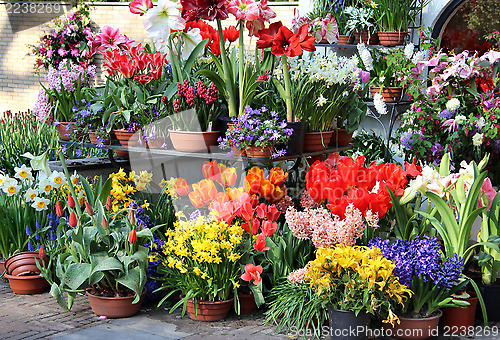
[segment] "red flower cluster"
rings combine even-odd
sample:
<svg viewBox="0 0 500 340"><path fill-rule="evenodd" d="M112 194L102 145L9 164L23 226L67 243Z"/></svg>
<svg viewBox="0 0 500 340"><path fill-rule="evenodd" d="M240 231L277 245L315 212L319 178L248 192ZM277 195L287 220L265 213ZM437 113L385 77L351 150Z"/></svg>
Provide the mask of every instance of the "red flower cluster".
<svg viewBox="0 0 500 340"><path fill-rule="evenodd" d="M407 173L403 172L402 166L391 163L384 163L377 165L373 163L368 167L364 166L365 159L363 155L355 160L348 157L341 157L336 153L331 155L323 162L316 161L309 170L306 176L306 189L315 202L329 201L327 206L332 213L343 219L346 207L351 203L365 215L368 210L378 214L378 218L383 218L387 211L391 207L390 196L386 186L390 188L397 196L402 196L408 180L406 175L415 176L420 170L413 164L407 166Z"/></svg>
<svg viewBox="0 0 500 340"><path fill-rule="evenodd" d="M145 53L140 43L139 45L132 47L128 50L121 51L119 50L107 50L103 55L105 60L103 64L104 68L111 76L122 75L126 78L130 78L136 76L136 80L143 84L147 83L153 79L157 79L162 76L163 66L166 61L166 55L162 55L160 52L152 53ZM139 74L142 73L149 73L149 75L145 74Z"/></svg>
<svg viewBox="0 0 500 340"><path fill-rule="evenodd" d="M205 85L201 80L195 83L196 90L193 86L190 86L188 81L184 79L184 83L177 83L177 93L180 98L184 97L188 106L191 107L193 106L197 97L204 100L207 105L214 103L218 98L218 93L216 85L212 82L208 89Z"/></svg>
<svg viewBox="0 0 500 340"><path fill-rule="evenodd" d="M267 29L259 30L259 39L257 42L257 48L262 49L271 47L271 52L275 55L282 55L284 54L289 57L293 57L301 55L304 50L314 52L315 48L314 44L315 38L308 35L308 25L306 24L300 27L296 35L279 21L272 24Z"/></svg>
<svg viewBox="0 0 500 340"><path fill-rule="evenodd" d="M219 56L221 52L219 40L218 35L218 30L217 30L203 20L199 20L197 21L191 21L187 22L184 31L187 32L191 29L195 28L199 28L203 40L208 39L208 41L205 47L210 49L214 55ZM237 40L239 36L239 30L237 30L235 26L230 26L223 29L223 39L228 41L233 42Z"/></svg>

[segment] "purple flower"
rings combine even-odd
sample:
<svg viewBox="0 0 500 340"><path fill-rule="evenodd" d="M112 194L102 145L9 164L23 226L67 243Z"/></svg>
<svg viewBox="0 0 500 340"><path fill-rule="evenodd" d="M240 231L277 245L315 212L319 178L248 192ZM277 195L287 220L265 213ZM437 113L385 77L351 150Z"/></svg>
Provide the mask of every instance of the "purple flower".
<svg viewBox="0 0 500 340"><path fill-rule="evenodd" d="M413 132L409 131L411 132L407 132L401 135L400 139L401 145L405 148L409 150L412 150L413 148Z"/></svg>
<svg viewBox="0 0 500 340"><path fill-rule="evenodd" d="M451 112L450 110L446 109L444 109L438 116L438 117L448 119L452 118L455 111Z"/></svg>
<svg viewBox="0 0 500 340"><path fill-rule="evenodd" d="M441 144L439 142L435 142L431 147L430 151L432 152L432 155L434 159L441 158L444 152L443 153L443 148Z"/></svg>

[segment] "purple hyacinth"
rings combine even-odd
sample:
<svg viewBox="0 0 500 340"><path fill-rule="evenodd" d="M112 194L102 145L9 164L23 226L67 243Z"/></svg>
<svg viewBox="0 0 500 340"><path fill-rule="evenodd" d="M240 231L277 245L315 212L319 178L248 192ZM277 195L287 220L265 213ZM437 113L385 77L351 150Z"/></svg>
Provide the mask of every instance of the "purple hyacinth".
<svg viewBox="0 0 500 340"><path fill-rule="evenodd" d="M449 119L453 117L455 111L453 111L453 112L447 109L443 109L445 110L441 111L439 115L438 116L438 117L446 119Z"/></svg>

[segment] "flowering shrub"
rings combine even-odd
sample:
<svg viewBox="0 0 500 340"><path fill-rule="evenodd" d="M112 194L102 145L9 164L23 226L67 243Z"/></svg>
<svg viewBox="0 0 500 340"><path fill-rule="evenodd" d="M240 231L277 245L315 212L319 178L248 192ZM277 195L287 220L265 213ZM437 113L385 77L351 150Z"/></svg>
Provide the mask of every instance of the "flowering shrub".
<svg viewBox="0 0 500 340"><path fill-rule="evenodd" d="M244 113L232 119L234 126L228 130L225 137L219 137L219 146L222 148L234 147L238 149L246 149L250 147L259 147L264 148L269 146L274 148L280 144L285 144L293 133L293 129L287 127L287 122L278 120L278 114L274 111L269 112L267 108L263 107L260 109L253 109L249 106L247 106ZM283 149L275 149L272 157L277 157L284 156L287 151Z"/></svg>
<svg viewBox="0 0 500 340"><path fill-rule="evenodd" d="M492 153L490 160L490 169L498 174L491 165L496 165L500 148L500 114L498 94L495 88L497 82L495 76L496 64L500 58L499 52L491 51L481 57L470 55L467 50L455 56L448 56L439 52L427 61L418 62L415 73L427 66L431 67L429 71L432 84L423 92L421 88L421 82L417 82L410 89L410 94L415 101L410 110L403 115L401 127L399 130L401 142L407 157L416 157L419 161L429 164L439 164L444 153L451 153L453 167L457 168L462 160L468 161L475 160L477 164L487 153Z"/></svg>
<svg viewBox="0 0 500 340"><path fill-rule="evenodd" d="M394 262L393 274L398 277L400 282L411 288L414 294L404 306L405 315L428 317L434 314L438 309L447 305L453 305L452 288L456 286L461 277L464 264L462 259L456 255L448 258L442 258L439 245L436 237L425 236L421 239L415 239L407 240L397 239L393 242L377 238L370 241L369 245L380 249L384 257Z"/></svg>
<svg viewBox="0 0 500 340"><path fill-rule="evenodd" d="M303 278L308 280L312 288L335 308L342 310L352 311L356 313L365 312L384 317L384 322L393 324L400 321L395 313L398 307L403 305L412 292L404 284L399 282L398 278L395 274L395 264L383 256L379 249L364 247L353 247L341 245L329 248L318 248L316 255L316 259L310 262L307 268L300 273L295 273L299 280Z"/></svg>
<svg viewBox="0 0 500 340"><path fill-rule="evenodd" d="M89 54L87 46L87 37L92 35L91 29L89 11L88 5L83 4L70 11L63 17L58 17L50 24L50 33L41 37L38 45L32 45L32 53L37 57L34 69L39 70L43 67L46 71L51 67L57 69L61 61L66 60L87 67L92 60L92 56Z"/></svg>

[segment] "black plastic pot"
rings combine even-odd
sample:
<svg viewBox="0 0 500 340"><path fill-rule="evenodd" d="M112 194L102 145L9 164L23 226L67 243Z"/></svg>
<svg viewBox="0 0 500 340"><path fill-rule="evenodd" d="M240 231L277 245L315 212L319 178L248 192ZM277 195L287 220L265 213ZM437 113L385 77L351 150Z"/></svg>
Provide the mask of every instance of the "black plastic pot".
<svg viewBox="0 0 500 340"><path fill-rule="evenodd" d="M488 285L480 284L479 287L481 294L485 304L488 321L500 321L500 284L496 284ZM478 311L476 315L479 317L482 316L481 308L478 302L477 307Z"/></svg>
<svg viewBox="0 0 500 340"><path fill-rule="evenodd" d="M354 312L341 310L332 308L329 308L329 314L330 336L331 340L362 340L367 339L367 330L369 326L370 317L366 312L361 312L356 316Z"/></svg>
<svg viewBox="0 0 500 340"><path fill-rule="evenodd" d="M304 139L305 129L305 122L301 121L299 122L288 122L286 128L292 128L293 132L291 136L287 145L286 156L298 155L303 153Z"/></svg>

